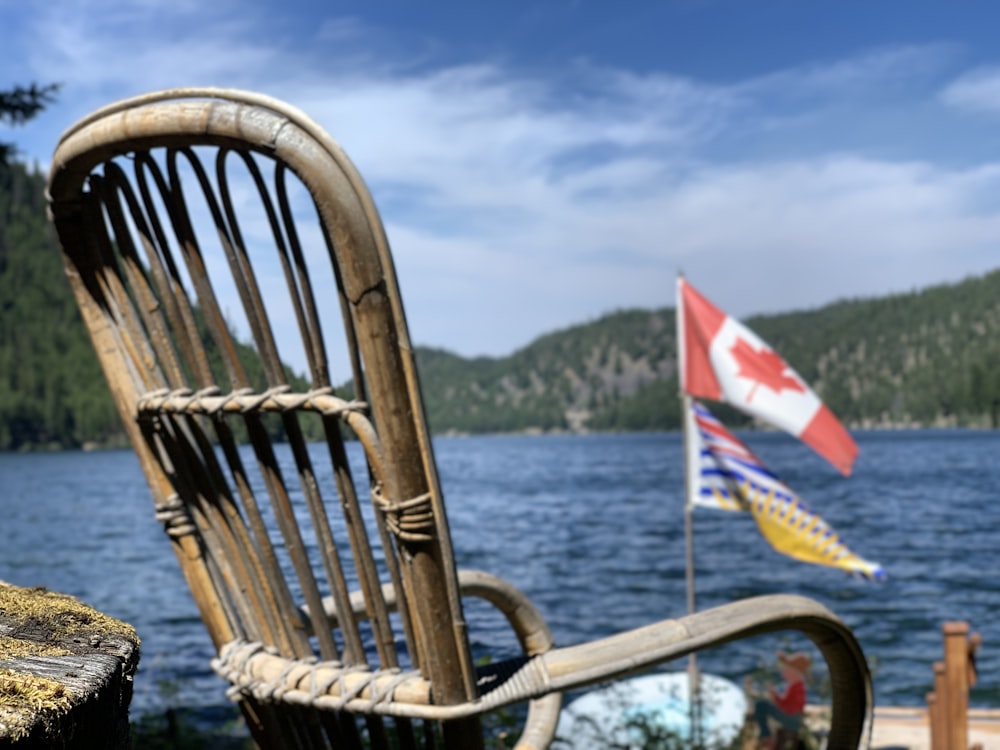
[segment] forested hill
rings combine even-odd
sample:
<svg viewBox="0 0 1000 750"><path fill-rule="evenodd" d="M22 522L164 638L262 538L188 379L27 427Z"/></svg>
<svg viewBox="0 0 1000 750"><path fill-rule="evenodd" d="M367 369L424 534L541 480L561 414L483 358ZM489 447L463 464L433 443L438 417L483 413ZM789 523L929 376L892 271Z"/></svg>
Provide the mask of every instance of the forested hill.
<svg viewBox="0 0 1000 750"><path fill-rule="evenodd" d="M72 298L58 254L54 233L46 220L43 175L29 172L22 164L0 162L0 451L35 446L77 446L89 441L106 443L123 437L111 399Z"/></svg>
<svg viewBox="0 0 1000 750"><path fill-rule="evenodd" d="M846 301L810 311L751 318L745 321L788 360L848 424L855 427L941 425L996 426L1000 404L1000 270L965 282L877 299ZM620 311L540 338L505 358L463 358L438 349L417 348L421 377L431 425L436 433L577 430L640 430L678 427L675 324L673 309ZM66 284L43 204L44 178L19 164L0 165L0 450L113 444L124 437ZM700 284L711 297L710 282Z"/></svg>
<svg viewBox="0 0 1000 750"><path fill-rule="evenodd" d="M787 360L846 423L855 428L936 426L996 427L1000 410L1000 270L959 283L876 299L844 301L811 311L748 318L744 321ZM425 397L436 428L471 432L536 428L549 429L635 430L679 427L675 321L673 308L652 311L634 310L612 313L594 322L546 335L507 358L466 360L438 351L420 351ZM746 422L737 412L715 409L729 421Z"/></svg>
<svg viewBox="0 0 1000 750"><path fill-rule="evenodd" d="M744 321L785 358L843 420L853 427L945 426L959 425L996 427L1000 405L1000 270L959 283L876 299L839 302L816 310L750 318ZM587 324L544 336L507 358L464 360L440 351L420 351L425 396L435 427L471 432L538 428L549 429L636 430L679 426L675 321L673 309L619 311ZM726 420L742 420L736 412L728 412Z"/></svg>

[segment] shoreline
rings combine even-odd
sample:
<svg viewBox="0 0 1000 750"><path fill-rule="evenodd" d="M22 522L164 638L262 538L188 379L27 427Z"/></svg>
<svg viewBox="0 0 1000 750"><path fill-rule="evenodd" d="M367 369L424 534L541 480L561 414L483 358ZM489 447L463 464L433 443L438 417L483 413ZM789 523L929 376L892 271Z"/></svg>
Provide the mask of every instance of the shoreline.
<svg viewBox="0 0 1000 750"><path fill-rule="evenodd" d="M870 746L874 750L885 748L916 750L930 750L930 727L926 707L876 707L874 713ZM990 708L970 708L968 712L968 742L969 746L979 743L985 748L997 747L1000 740L1000 709Z"/></svg>
<svg viewBox="0 0 1000 750"><path fill-rule="evenodd" d="M540 437L593 436L659 434L682 434L682 429L618 430L578 430L529 428L524 430L505 432L468 432L449 430L431 433L432 439L460 439L477 437ZM895 423L860 426L849 426L852 432L863 433L969 432L973 433L1000 432L1000 428L978 425L927 425ZM79 452L84 453L118 450L132 450L132 445L123 439L104 443L89 441L77 446L64 446L55 442L29 446L21 446L15 449L0 450L0 455L42 454ZM778 430L764 426L750 425L733 429L737 433L782 433Z"/></svg>

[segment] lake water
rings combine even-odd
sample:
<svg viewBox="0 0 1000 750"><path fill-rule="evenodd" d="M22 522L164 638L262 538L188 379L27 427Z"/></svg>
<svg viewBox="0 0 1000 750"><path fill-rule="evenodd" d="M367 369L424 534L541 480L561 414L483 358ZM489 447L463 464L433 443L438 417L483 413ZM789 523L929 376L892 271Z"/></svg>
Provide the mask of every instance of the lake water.
<svg viewBox="0 0 1000 750"><path fill-rule="evenodd" d="M941 657L940 625L946 620L963 619L984 635L979 684L971 693L974 706L1000 706L997 673L1000 661L1000 433L966 431L859 432L860 455L853 478L844 479L796 441L776 432L743 435L755 452L833 526L859 555L883 563L889 579L880 585L857 580L835 570L802 564L774 553L745 516L699 509L695 520L698 605L701 609L758 593L798 593L821 600L854 629L873 668L878 705L920 705L931 686L931 662ZM501 436L437 439L435 446L460 566L486 569L508 579L529 594L547 618L560 645L577 642L685 613L681 438L677 433L571 436ZM144 642L132 713L162 709L166 704L210 711L225 704L224 687L207 667L212 651L151 502L137 462L129 450L86 453L0 455L0 579L23 586L41 586L77 596L101 610L135 625ZM699 655L702 668L738 681L778 647L797 647L801 642L773 636L728 645ZM513 640L469 611L474 649L496 641L513 651Z"/></svg>

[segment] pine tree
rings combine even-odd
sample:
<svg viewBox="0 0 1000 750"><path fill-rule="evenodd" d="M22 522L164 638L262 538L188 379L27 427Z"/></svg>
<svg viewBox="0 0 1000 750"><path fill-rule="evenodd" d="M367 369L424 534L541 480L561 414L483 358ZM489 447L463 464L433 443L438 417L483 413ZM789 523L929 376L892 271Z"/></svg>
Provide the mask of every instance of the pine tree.
<svg viewBox="0 0 1000 750"><path fill-rule="evenodd" d="M29 121L55 99L55 95L59 88L59 84L50 84L42 86L33 83L26 87L18 85L8 90L0 90L0 123L6 123L13 126L23 124ZM5 162L17 151L13 143L0 141L0 162Z"/></svg>

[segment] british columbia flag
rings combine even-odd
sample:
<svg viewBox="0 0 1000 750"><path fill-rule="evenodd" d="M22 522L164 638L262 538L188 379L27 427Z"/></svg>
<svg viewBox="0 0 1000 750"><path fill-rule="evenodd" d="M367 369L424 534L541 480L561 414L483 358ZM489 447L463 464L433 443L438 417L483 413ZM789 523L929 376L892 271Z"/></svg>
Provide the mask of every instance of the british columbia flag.
<svg viewBox="0 0 1000 750"><path fill-rule="evenodd" d="M699 449L693 453L698 463L691 475L697 478L688 501L693 505L732 511L750 512L763 535L776 551L804 562L834 567L875 580L885 579L885 573L881 566L866 560L853 553L826 522L813 511L700 403L692 401L688 427Z"/></svg>

